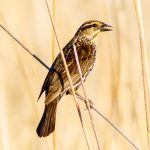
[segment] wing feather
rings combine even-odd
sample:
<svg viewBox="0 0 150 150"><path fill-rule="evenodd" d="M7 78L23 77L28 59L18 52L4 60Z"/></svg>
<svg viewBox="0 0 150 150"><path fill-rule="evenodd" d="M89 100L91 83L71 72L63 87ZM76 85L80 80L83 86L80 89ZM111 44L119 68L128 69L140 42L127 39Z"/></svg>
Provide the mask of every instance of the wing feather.
<svg viewBox="0 0 150 150"><path fill-rule="evenodd" d="M49 103L59 95L61 94L59 93L64 93L69 87L69 83L68 79L63 62L61 56L61 54L59 54L55 60L51 68L54 68L50 70L46 78L42 87L42 89L39 96L40 97L45 90L46 92L46 96L45 103L47 104ZM78 70L76 63L75 56L74 57L73 47L70 47L68 54L64 48L64 52L68 68L69 71L74 85L76 85L79 81L80 83L80 78ZM89 68L93 65L94 61L94 60L92 56L89 52L88 46L88 48L84 46L83 48L77 48L77 51L79 59L82 72L83 76L88 72L89 72ZM85 55L81 53L83 53L88 53Z"/></svg>

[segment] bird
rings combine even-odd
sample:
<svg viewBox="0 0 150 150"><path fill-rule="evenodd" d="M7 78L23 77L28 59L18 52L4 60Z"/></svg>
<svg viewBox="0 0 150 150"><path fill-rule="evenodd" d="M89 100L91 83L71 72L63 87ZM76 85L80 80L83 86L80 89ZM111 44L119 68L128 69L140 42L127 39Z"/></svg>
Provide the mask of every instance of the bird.
<svg viewBox="0 0 150 150"><path fill-rule="evenodd" d="M77 54L81 69L83 81L85 81L89 74L92 70L95 62L96 56L96 52L98 39L104 32L112 30L112 26L109 25L103 22L95 20L91 20L84 23L83 23L77 31L74 36L64 48L62 49L64 54L67 65L73 84L75 91L77 91L81 84L80 76L76 62L76 60L74 52L74 45L76 48ZM38 99L40 99L41 96L44 91L45 93L45 107L43 115L36 130L38 136L41 137L46 137L50 134L55 130L56 114L57 107L58 103L62 97L62 96L66 95L71 94L71 90L67 76L61 53L59 53L55 59L51 67L50 68L40 92Z"/></svg>

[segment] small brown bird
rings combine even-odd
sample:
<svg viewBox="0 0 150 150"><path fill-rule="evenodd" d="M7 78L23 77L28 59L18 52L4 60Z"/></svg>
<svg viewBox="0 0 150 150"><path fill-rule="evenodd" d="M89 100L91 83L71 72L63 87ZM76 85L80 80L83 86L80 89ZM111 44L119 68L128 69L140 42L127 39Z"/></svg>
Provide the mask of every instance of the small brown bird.
<svg viewBox="0 0 150 150"><path fill-rule="evenodd" d="M83 78L85 82L85 80L89 74L89 73L93 68L95 60L96 50L97 40L100 35L104 32L107 31L111 31L111 26L99 21L97 21L91 20L93 21L88 21L81 25L81 26L78 30L75 35L71 40L63 49L64 54L70 74L75 88L75 90L77 90L81 84L80 77L77 66L73 47L73 43L76 47L77 53L81 68ZM45 91L46 96L45 101L45 109L43 115L39 124L37 128L37 133L39 137L45 137L47 136L54 131L55 127L56 116L56 112L57 104L63 95L66 94L70 93L70 88L69 83L65 69L62 59L61 54L59 53L51 67L48 73L41 90L39 97L39 99L44 91Z"/></svg>

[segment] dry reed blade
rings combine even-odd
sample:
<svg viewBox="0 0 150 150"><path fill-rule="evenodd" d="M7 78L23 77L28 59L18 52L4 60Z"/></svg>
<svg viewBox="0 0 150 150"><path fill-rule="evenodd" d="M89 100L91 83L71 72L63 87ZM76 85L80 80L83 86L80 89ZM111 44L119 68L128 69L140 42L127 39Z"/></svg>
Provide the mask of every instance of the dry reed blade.
<svg viewBox="0 0 150 150"><path fill-rule="evenodd" d="M51 41L52 47L52 54L51 52L52 58L52 63L54 61L55 55L55 47L54 34L53 30L51 31L52 33L51 32L52 39L52 43ZM56 143L57 140L56 139L57 135L56 137L56 129L57 131L56 127L53 133L53 150L54 150L58 149L56 147L57 144ZM55 0L52 0L52 13L54 19L55 17Z"/></svg>
<svg viewBox="0 0 150 150"><path fill-rule="evenodd" d="M136 15L138 26L139 33L140 47L141 58L142 68L143 85L144 90L144 94L145 110L146 119L147 131L147 137L148 147L150 150L150 88L149 73L147 57L147 53L145 44L144 33L144 29L142 16L141 5L140 0L134 0L134 4Z"/></svg>
<svg viewBox="0 0 150 150"><path fill-rule="evenodd" d="M82 87L85 99L87 109L89 113L90 119L92 126L93 131L94 133L98 148L100 150L100 146L98 138L96 133L96 129L95 128L93 119L92 114L90 108L90 103L88 98L86 92L83 81L81 68L80 65L77 52L76 49L76 47L73 43L73 47L75 56L76 62L78 69L80 77Z"/></svg>
<svg viewBox="0 0 150 150"><path fill-rule="evenodd" d="M55 43L54 36L54 31L52 29L52 35L51 33L52 39L52 63L54 61L55 55L55 49L54 51L55 47ZM52 13L54 19L55 17L55 0L53 0L52 3L52 9L53 15Z"/></svg>

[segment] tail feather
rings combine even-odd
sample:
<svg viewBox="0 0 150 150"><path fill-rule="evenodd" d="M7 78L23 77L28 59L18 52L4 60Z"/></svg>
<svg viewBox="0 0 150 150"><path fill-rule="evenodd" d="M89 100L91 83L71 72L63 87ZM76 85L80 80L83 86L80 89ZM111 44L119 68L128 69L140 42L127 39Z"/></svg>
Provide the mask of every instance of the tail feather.
<svg viewBox="0 0 150 150"><path fill-rule="evenodd" d="M47 136L54 131L55 127L56 115L57 104L57 100L55 100L53 101L47 105L45 105L45 109L43 115L39 124L36 131L37 131L38 136L41 137L45 137Z"/></svg>

